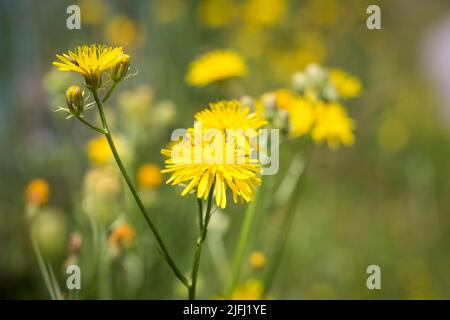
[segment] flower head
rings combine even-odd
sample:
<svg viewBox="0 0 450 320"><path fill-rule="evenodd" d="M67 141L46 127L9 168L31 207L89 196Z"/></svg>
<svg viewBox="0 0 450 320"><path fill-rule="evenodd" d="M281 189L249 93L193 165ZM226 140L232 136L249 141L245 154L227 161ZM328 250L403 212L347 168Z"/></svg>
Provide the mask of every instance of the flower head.
<svg viewBox="0 0 450 320"><path fill-rule="evenodd" d="M199 112L195 116L195 120L200 121L204 129L210 129L212 128L221 130L234 129L244 130L251 129L255 130L258 129L267 123L260 113L256 112L250 112L250 108L243 106L239 101L235 100L229 101L225 100L215 103L211 103L209 108Z"/></svg>
<svg viewBox="0 0 450 320"><path fill-rule="evenodd" d="M165 155L170 159L165 160L166 168L161 172L173 174L166 182L175 185L183 183L187 184L182 192L183 196L195 189L197 197L207 199L211 192L215 191L215 199L218 207L225 208L227 203L226 196L227 186L231 189L235 204L239 198L248 202L253 198L255 188L260 184L261 180L258 176L261 169L259 161L251 157L251 149L245 140L238 139L233 135L228 135L230 129L252 129L255 133L266 121L255 113L250 113L249 108L243 108L238 101L223 101L215 104L211 104L210 108L196 114L196 118L201 125L190 129L184 139L161 151Z"/></svg>
<svg viewBox="0 0 450 320"><path fill-rule="evenodd" d="M329 75L330 81L335 87L339 95L344 98L352 98L358 96L361 91L362 85L359 79L343 71L338 69L331 69Z"/></svg>
<svg viewBox="0 0 450 320"><path fill-rule="evenodd" d="M53 61L53 65L57 66L60 71L71 71L79 73L83 75L87 85L95 89L100 87L102 82L102 74L107 70L114 67L115 65L124 60L129 58L129 56L123 53L123 49L120 47L115 47L115 48L98 45L89 45L91 46L84 45L61 55L57 54L56 56L60 61Z"/></svg>
<svg viewBox="0 0 450 320"><path fill-rule="evenodd" d="M160 186L161 182L162 182L162 178L159 166L156 165L151 163L147 163L139 167L137 174L137 180L139 185L145 188L152 189L156 188L156 187Z"/></svg>
<svg viewBox="0 0 450 320"><path fill-rule="evenodd" d="M317 142L326 141L331 149L337 149L341 144L346 145L352 145L354 142L354 134L353 136L354 122L347 114L344 108L340 104L334 103L329 104L321 103L316 108L316 122L311 132L312 139Z"/></svg>
<svg viewBox="0 0 450 320"><path fill-rule="evenodd" d="M49 198L50 190L48 183L43 179L35 179L31 181L28 183L25 193L27 201L32 204L39 206L41 206L47 203Z"/></svg>
<svg viewBox="0 0 450 320"><path fill-rule="evenodd" d="M266 256L263 252L259 251L253 251L250 255L249 260L250 266L255 269L260 269L264 267L266 263Z"/></svg>
<svg viewBox="0 0 450 320"><path fill-rule="evenodd" d="M262 299L263 290L263 286L261 282L255 279L250 279L245 282L245 283L238 285L236 289L234 291L231 297L232 300L257 300Z"/></svg>
<svg viewBox="0 0 450 320"><path fill-rule="evenodd" d="M135 231L133 227L126 223L123 223L114 228L110 235L108 239L108 244L113 247L125 247L131 245L135 235Z"/></svg>
<svg viewBox="0 0 450 320"><path fill-rule="evenodd" d="M247 69L244 59L237 53L233 51L228 51L216 50L207 53L191 63L186 79L187 83L192 86L202 87L212 83L221 81L236 77L240 77L246 75Z"/></svg>

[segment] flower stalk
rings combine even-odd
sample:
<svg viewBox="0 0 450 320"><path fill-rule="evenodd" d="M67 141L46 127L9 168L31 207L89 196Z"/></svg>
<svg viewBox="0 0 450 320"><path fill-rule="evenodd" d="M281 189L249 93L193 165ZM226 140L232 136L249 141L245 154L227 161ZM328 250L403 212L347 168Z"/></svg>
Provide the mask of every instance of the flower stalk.
<svg viewBox="0 0 450 320"><path fill-rule="evenodd" d="M101 133L105 135L116 162L138 206L152 232L157 242L163 257L169 265L176 276L186 287L190 287L190 283L177 266L167 249L158 230L155 226L151 218L148 214L143 203L138 194L135 186L127 172L126 168L125 168L113 140L103 108L103 103L99 97L96 89L91 88L92 93L98 109L103 129ZM109 97L114 89L116 82L115 82L103 100L106 101Z"/></svg>
<svg viewBox="0 0 450 320"><path fill-rule="evenodd" d="M188 289L188 295L190 300L195 300L196 296L196 290L198 274L199 267L201 255L203 244L206 238L209 222L212 215L212 204L213 192L210 192L209 196L208 196L206 212L203 219L202 206L202 201L200 198L198 202L199 206L199 218L201 218L200 222L199 231L199 236L196 243L196 247L194 259L191 276L191 284Z"/></svg>
<svg viewBox="0 0 450 320"><path fill-rule="evenodd" d="M308 141L305 154L305 162L297 179L287 206L286 212L283 219L273 250L267 271L264 277L264 283L262 297L265 297L269 291L271 287L277 271L278 271L280 264L286 245L299 200L304 185L305 179L312 156L313 148L311 141Z"/></svg>

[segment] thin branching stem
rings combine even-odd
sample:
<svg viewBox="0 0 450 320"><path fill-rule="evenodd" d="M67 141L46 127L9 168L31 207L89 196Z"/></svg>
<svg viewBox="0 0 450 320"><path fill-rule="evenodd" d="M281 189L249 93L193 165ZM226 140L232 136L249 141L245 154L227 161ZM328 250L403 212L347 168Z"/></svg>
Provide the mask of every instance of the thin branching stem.
<svg viewBox="0 0 450 320"><path fill-rule="evenodd" d="M152 232L157 242L163 256L165 260L169 265L176 276L187 288L191 285L188 280L183 274L178 267L169 253L160 234L146 210L144 205L138 194L135 186L128 174L118 152L112 137L106 118L103 108L103 105L98 95L97 90L92 90L92 91L100 116L103 127L104 133L117 164L133 196L139 208ZM110 93L106 95L109 97Z"/></svg>

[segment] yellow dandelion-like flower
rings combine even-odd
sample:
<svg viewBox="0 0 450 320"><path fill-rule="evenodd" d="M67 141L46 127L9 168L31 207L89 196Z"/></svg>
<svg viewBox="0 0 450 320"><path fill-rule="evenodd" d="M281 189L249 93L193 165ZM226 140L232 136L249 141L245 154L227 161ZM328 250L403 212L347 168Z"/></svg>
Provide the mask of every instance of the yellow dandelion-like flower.
<svg viewBox="0 0 450 320"><path fill-rule="evenodd" d="M89 141L87 147L87 152L89 160L94 164L99 165L103 165L108 163L112 157L112 153L110 149L109 145L105 137L100 136L95 138L94 138Z"/></svg>
<svg viewBox="0 0 450 320"><path fill-rule="evenodd" d="M108 239L108 244L113 247L120 247L118 246L125 247L130 246L135 236L135 232L134 228L127 223L123 223L113 229Z"/></svg>
<svg viewBox="0 0 450 320"><path fill-rule="evenodd" d="M202 87L212 83L226 80L231 78L244 76L247 72L247 67L243 58L237 53L233 51L228 51L217 50L207 53L191 63L186 77L186 81L190 86Z"/></svg>
<svg viewBox="0 0 450 320"><path fill-rule="evenodd" d="M238 286L237 287L234 291L231 297L231 300L257 300L262 299L263 287L262 283L259 281L255 279L250 279L245 282L245 283Z"/></svg>
<svg viewBox="0 0 450 320"><path fill-rule="evenodd" d="M301 98L297 97L293 101L291 106L288 111L289 115L290 137L296 137L301 136L310 132L315 120L314 106L312 102L306 99Z"/></svg>
<svg viewBox="0 0 450 320"><path fill-rule="evenodd" d="M346 145L352 145L354 142L353 128L354 130L354 122L347 114L344 108L340 104L334 103L331 104L319 103L316 108L316 122L311 133L312 139L317 142L326 141L331 149L337 149L341 144Z"/></svg>
<svg viewBox="0 0 450 320"><path fill-rule="evenodd" d="M231 189L235 203L239 200L251 201L254 195L255 188L260 184L261 180L258 175L261 169L259 161L252 158L250 154L251 150L246 143L237 139L231 139L226 136L227 129L237 130L242 129L249 129L256 133L259 128L265 124L265 120L255 113L250 113L250 109L243 107L238 101L223 101L210 105L210 108L196 114L196 120L203 125L201 129L197 126L189 130L184 140L175 144L161 152L169 158L165 162L167 168L161 172L173 174L166 183L178 184L188 183L182 192L182 196L195 189L198 198L207 199L214 185L215 199L218 207L225 208L227 203L226 196L227 186Z"/></svg>
<svg viewBox="0 0 450 320"><path fill-rule="evenodd" d="M136 42L138 33L136 24L128 17L124 15L117 15L111 19L108 23L105 28L105 37L108 42L113 45L128 47L133 46Z"/></svg>
<svg viewBox="0 0 450 320"><path fill-rule="evenodd" d="M25 195L28 202L29 203L39 206L41 206L47 203L48 201L50 192L50 188L46 180L42 179L35 179L31 181L30 181L26 188Z"/></svg>
<svg viewBox="0 0 450 320"><path fill-rule="evenodd" d="M198 12L201 22L206 25L212 27L221 27L226 25L230 23L234 18L236 14L237 10L237 6L232 1L228 0L204 0L199 3L198 8Z"/></svg>
<svg viewBox="0 0 450 320"><path fill-rule="evenodd" d="M53 65L57 66L60 71L71 71L79 73L83 75L87 84L93 88L98 88L101 86L102 78L102 74L107 70L113 67L117 64L130 58L129 56L123 53L123 49L120 47L115 47L115 48L98 45L89 45L91 46L84 45L61 55L57 54L56 56L60 61L53 61Z"/></svg>
<svg viewBox="0 0 450 320"><path fill-rule="evenodd" d="M341 70L337 69L332 69L329 74L329 78L331 82L335 87L341 97L346 98L352 98L357 96L360 94L362 87L361 83L359 79Z"/></svg>
<svg viewBox="0 0 450 320"><path fill-rule="evenodd" d="M297 99L296 95L291 91L287 89L280 89L276 91L275 90L276 107L283 110L290 110L291 108L294 104Z"/></svg>
<svg viewBox="0 0 450 320"><path fill-rule="evenodd" d="M261 251L253 251L250 255L249 259L249 263L252 268L256 269L260 269L264 267L266 263L266 255Z"/></svg>
<svg viewBox="0 0 450 320"><path fill-rule="evenodd" d="M287 5L286 0L247 0L242 7L242 11L244 20L252 26L272 26L280 22L287 9Z"/></svg>
<svg viewBox="0 0 450 320"><path fill-rule="evenodd" d="M246 130L250 129L257 130L267 123L260 112L250 112L250 108L242 105L240 101L234 100L229 101L225 100L214 103L211 103L209 108L195 114L195 120L200 121L204 129L214 129L225 130L229 129L240 130Z"/></svg>
<svg viewBox="0 0 450 320"><path fill-rule="evenodd" d="M152 163L148 163L139 167L137 174L137 180L139 185L145 188L152 189L153 189L159 186L162 182L162 177L160 169L158 165Z"/></svg>

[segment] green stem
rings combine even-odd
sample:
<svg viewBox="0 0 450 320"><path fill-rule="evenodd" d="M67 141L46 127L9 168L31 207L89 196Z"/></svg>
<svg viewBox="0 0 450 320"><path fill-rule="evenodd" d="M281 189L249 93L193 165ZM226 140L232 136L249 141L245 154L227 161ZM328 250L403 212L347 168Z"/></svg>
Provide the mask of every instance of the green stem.
<svg viewBox="0 0 450 320"><path fill-rule="evenodd" d="M113 83L104 97L103 96L102 103L105 103L109 98L116 87L118 83L119 82L113 81Z"/></svg>
<svg viewBox="0 0 450 320"><path fill-rule="evenodd" d="M302 170L297 180L287 206L286 212L279 231L267 271L264 278L263 292L262 296L265 297L269 291L271 287L277 271L279 267L293 221L303 186L312 155L313 146L309 142L306 152L306 159Z"/></svg>
<svg viewBox="0 0 450 320"><path fill-rule="evenodd" d="M170 255L159 233L152 220L148 214L142 201L139 196L135 187L124 166L114 143L104 112L102 103L99 98L96 90L92 90L93 95L97 105L105 134L107 140L116 162L137 204L153 234L161 250L162 255L171 268L178 279L188 288L190 284L189 282L179 269Z"/></svg>
<svg viewBox="0 0 450 320"><path fill-rule="evenodd" d="M195 300L196 293L196 289L201 253L204 241L206 238L208 225L212 214L211 210L212 206L213 190L212 186L208 199L207 207L204 220L200 225L199 236L196 243L196 248L193 265L191 277L191 284L188 290L189 300ZM200 198L199 205L199 209L202 211L201 200Z"/></svg>
<svg viewBox="0 0 450 320"><path fill-rule="evenodd" d="M55 289L52 283L52 281L49 273L47 269L46 264L35 239L32 237L31 239L35 255L37 259L39 268L42 276L46 285L48 291L52 300L58 300L58 297Z"/></svg>
<svg viewBox="0 0 450 320"><path fill-rule="evenodd" d="M226 298L230 299L239 279L243 258L245 254L250 233L251 228L254 220L257 204L259 200L260 188L255 191L255 195L253 200L248 206L245 215L244 221L241 229L235 256L234 256L230 282L227 291Z"/></svg>
<svg viewBox="0 0 450 320"><path fill-rule="evenodd" d="M94 125L93 125L87 121L81 116L80 115L76 115L76 118L82 122L82 123L86 125L90 128L102 134L105 134L105 131L103 129L99 128Z"/></svg>

